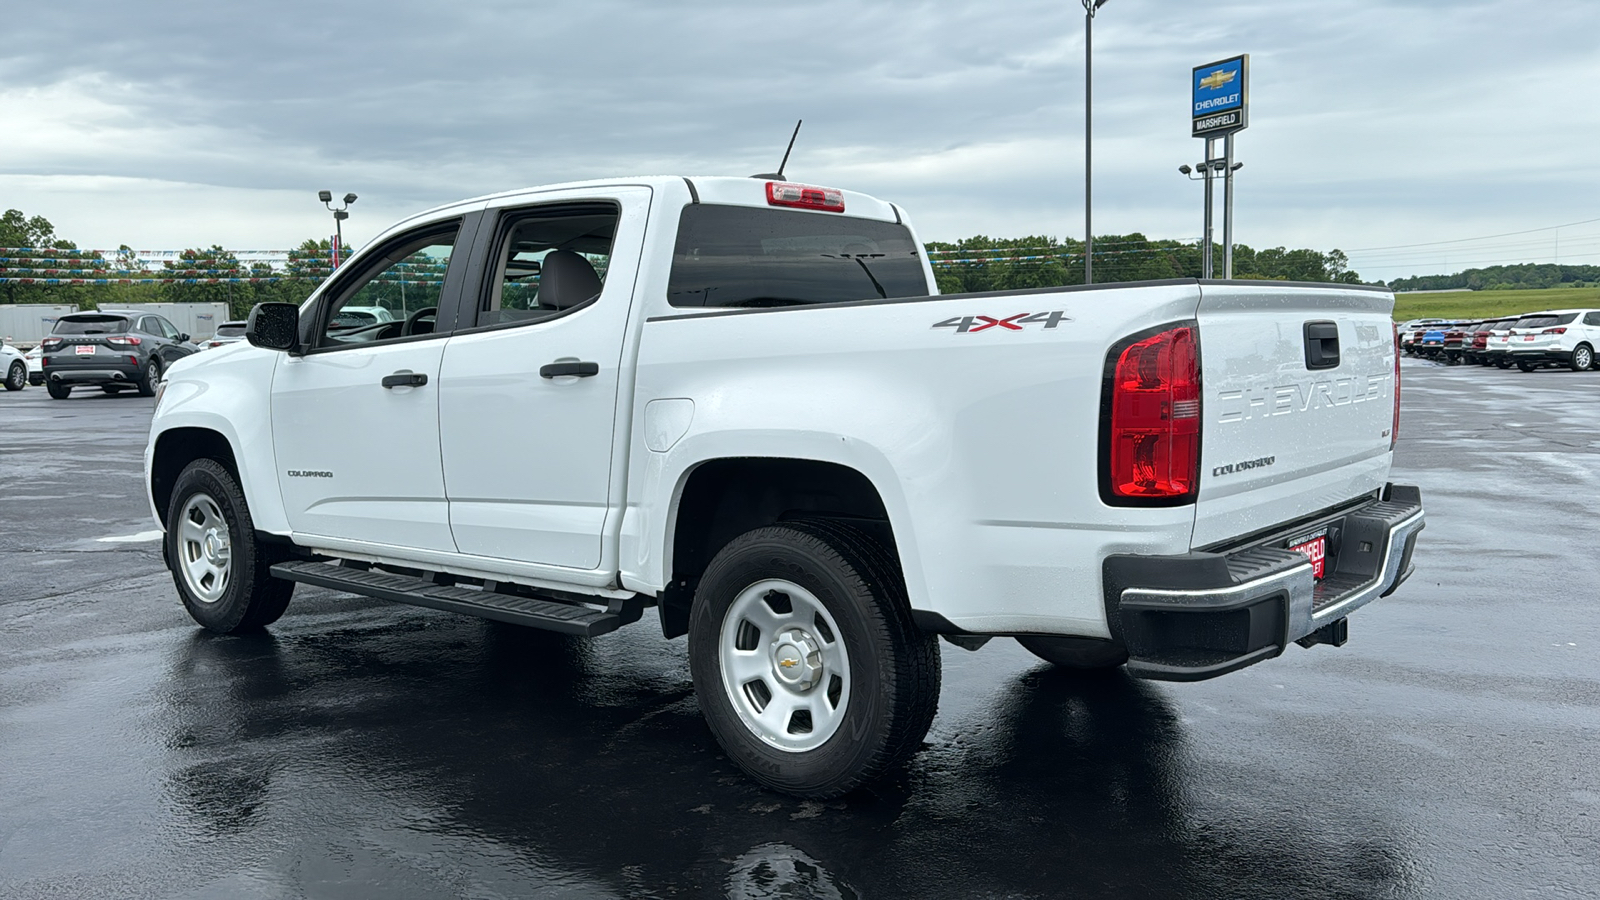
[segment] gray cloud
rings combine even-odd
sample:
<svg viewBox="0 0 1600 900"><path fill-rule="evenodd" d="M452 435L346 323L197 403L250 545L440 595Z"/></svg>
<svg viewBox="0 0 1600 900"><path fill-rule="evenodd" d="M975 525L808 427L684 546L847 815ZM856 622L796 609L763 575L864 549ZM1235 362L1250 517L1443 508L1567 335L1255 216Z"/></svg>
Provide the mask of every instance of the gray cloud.
<svg viewBox="0 0 1600 900"><path fill-rule="evenodd" d="M142 241L140 220L95 218L83 176L118 176L158 197L168 184L214 186L228 207L205 211L205 226L282 245L322 225L314 203L297 232L286 199L324 186L363 194L356 229L380 228L379 218L473 194L538 183L642 172L745 174L774 167L794 118L806 118L791 173L879 194L906 204L928 237L1039 233L1082 235L1082 12L1067 0L978 5L958 2L654 3L609 1L580 4L485 2L452 6L408 2L323 4L56 4L56 15L11 19L0 59L0 104L14 138L0 138L0 187L100 240ZM1377 246L1580 220L1595 198L1588 160L1600 134L1595 118L1600 8L1584 0L1433 2L1235 0L1201 6L1172 0L1112 0L1096 20L1096 229L1190 238L1198 234L1199 190L1173 171L1202 150L1186 133L1188 67L1243 51L1252 53L1252 128L1240 137L1239 239L1256 245ZM195 243L217 238L155 230L148 239ZM51 177L60 184L65 213L51 214Z"/></svg>

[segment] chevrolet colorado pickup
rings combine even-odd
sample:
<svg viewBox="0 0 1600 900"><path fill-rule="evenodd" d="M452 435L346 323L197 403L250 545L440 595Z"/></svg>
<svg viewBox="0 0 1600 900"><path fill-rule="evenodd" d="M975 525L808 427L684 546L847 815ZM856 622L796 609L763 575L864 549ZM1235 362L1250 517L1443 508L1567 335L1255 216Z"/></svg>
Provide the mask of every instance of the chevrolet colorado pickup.
<svg viewBox="0 0 1600 900"><path fill-rule="evenodd" d="M1187 280L940 296L924 248L900 207L859 193L762 179L655 177L551 186L465 201L401 221L345 264L302 305L258 305L244 342L176 362L162 382L146 454L146 484L178 595L196 622L219 633L262 627L282 616L297 582L582 636L611 632L655 608L666 637L687 636L690 673L706 722L731 759L765 786L804 797L834 797L877 777L915 752L935 713L941 678L938 636L968 650L1007 636L1054 665L1179 681L1214 677L1279 655L1291 644L1343 644L1348 615L1405 580L1424 515L1418 489L1387 482L1398 424L1399 372L1390 293L1361 287ZM339 315L348 306L391 311L360 324Z"/></svg>

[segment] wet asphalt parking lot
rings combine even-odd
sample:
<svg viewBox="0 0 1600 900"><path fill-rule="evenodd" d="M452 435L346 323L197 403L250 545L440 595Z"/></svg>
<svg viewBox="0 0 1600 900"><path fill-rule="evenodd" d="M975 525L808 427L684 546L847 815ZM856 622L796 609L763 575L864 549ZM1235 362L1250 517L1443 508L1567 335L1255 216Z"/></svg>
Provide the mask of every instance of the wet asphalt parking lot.
<svg viewBox="0 0 1600 900"><path fill-rule="evenodd" d="M223 638L200 631L183 612L161 562L139 481L152 400L84 393L56 402L34 387L0 401L0 897L735 897L1400 897L1600 897L1600 570L1595 561L1600 480L1600 373L1494 371L1405 361L1405 416L1394 478L1422 485L1428 516L1410 583L1351 618L1349 645L1301 650L1215 681L1184 685L1058 674L1006 639L971 653L944 644L944 699L925 748L902 775L834 803L806 803L759 790L725 760L697 714L682 641L663 641L652 613L625 630L589 642L306 588L268 634Z"/></svg>

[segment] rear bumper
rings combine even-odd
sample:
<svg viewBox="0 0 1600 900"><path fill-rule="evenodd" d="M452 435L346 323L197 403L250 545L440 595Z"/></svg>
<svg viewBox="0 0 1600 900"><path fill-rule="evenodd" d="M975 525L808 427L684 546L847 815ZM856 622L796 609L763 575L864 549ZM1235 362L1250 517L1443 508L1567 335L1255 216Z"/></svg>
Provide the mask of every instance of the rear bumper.
<svg viewBox="0 0 1600 900"><path fill-rule="evenodd" d="M1514 350L1510 351L1511 358L1516 361L1547 362L1554 362L1562 364L1570 364L1573 351L1556 349L1535 349L1533 350Z"/></svg>
<svg viewBox="0 0 1600 900"><path fill-rule="evenodd" d="M136 384L142 373L141 366L127 364L119 365L102 365L78 367L64 366L59 367L53 366L46 369L43 374L49 381L64 384Z"/></svg>
<svg viewBox="0 0 1600 900"><path fill-rule="evenodd" d="M1378 499L1239 550L1222 553L1197 552L1174 557L1110 556L1104 564L1107 617L1114 638L1128 649L1130 674L1158 680L1196 681L1221 675L1281 654L1293 641L1342 643L1343 621L1348 614L1396 589L1411 573L1415 538L1425 525L1420 493L1417 487L1389 484ZM1302 555L1283 548L1284 538L1327 528L1326 578L1316 582L1311 563Z"/></svg>

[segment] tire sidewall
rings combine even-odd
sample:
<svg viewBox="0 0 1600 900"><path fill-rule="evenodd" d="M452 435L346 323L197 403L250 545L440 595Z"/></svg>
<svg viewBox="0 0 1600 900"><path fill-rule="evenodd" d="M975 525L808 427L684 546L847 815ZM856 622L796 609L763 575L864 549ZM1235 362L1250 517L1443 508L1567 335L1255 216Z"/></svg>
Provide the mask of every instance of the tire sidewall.
<svg viewBox="0 0 1600 900"><path fill-rule="evenodd" d="M26 365L19 361L12 364L8 370L5 383L6 390L19 391L26 386L28 377Z"/></svg>
<svg viewBox="0 0 1600 900"><path fill-rule="evenodd" d="M1572 364L1573 369L1579 371L1585 371L1592 367L1594 359L1592 349L1587 345L1580 345L1575 349ZM1579 360L1583 354L1588 357L1587 362L1580 364Z"/></svg>
<svg viewBox="0 0 1600 900"><path fill-rule="evenodd" d="M137 386L140 394L144 396L153 396L160 379L162 369L159 357L152 356L147 364L143 375Z"/></svg>
<svg viewBox="0 0 1600 900"><path fill-rule="evenodd" d="M254 543L253 526L241 492L230 474L219 463L205 459L191 463L179 476L175 484L166 519L167 527L163 544L167 563L184 606L196 622L210 630L225 633L237 630L249 611L258 551ZM228 588L216 602L205 602L196 597L190 589L181 568L178 523L185 504L197 493L207 493L216 503L229 530L231 558Z"/></svg>
<svg viewBox="0 0 1600 900"><path fill-rule="evenodd" d="M892 674L881 669L890 653L874 639L878 631L851 580L829 563L827 545L813 536L781 527L759 529L735 541L714 559L703 576L692 607L688 634L691 674L707 720L723 749L760 781L776 789L813 795L831 793L834 785L847 783L883 749L890 728L885 683ZM813 750L793 752L773 747L748 729L726 693L720 663L720 640L724 619L735 598L750 585L771 578L787 579L811 592L833 616L851 668L844 719L833 736Z"/></svg>

